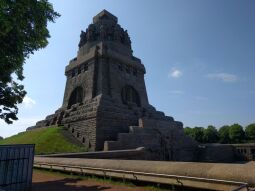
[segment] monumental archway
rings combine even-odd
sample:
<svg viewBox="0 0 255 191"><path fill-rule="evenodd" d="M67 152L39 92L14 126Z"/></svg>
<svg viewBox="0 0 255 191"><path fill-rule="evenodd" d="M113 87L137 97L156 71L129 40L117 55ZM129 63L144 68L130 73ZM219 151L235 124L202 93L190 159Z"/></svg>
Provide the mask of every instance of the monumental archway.
<svg viewBox="0 0 255 191"><path fill-rule="evenodd" d="M80 87L76 87L72 92L69 98L68 104L68 108L69 108L74 104L78 103L82 103L83 99L83 88L79 86Z"/></svg>

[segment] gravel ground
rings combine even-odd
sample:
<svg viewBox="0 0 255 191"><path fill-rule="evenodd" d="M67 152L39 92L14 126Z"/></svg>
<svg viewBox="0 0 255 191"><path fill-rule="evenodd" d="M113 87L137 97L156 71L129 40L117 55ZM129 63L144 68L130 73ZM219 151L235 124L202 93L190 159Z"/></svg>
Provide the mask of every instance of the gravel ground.
<svg viewBox="0 0 255 191"><path fill-rule="evenodd" d="M61 174L54 173L50 173L45 171L34 170L33 174L33 178L32 191L146 191L150 190L142 187L134 187L122 185L117 185L105 182L104 182L93 180L88 179L88 180L81 179L74 177L65 176Z"/></svg>

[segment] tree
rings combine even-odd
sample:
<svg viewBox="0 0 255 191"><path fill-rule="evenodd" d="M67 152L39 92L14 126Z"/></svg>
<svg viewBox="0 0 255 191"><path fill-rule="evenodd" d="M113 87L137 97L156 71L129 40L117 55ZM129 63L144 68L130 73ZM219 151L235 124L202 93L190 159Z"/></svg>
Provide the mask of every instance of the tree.
<svg viewBox="0 0 255 191"><path fill-rule="evenodd" d="M205 142L204 139L204 128L202 127L194 127L192 131L191 137L193 138L200 143L204 143Z"/></svg>
<svg viewBox="0 0 255 191"><path fill-rule="evenodd" d="M54 22L56 18L60 16L58 13L53 10L53 6L46 0L1 0L0 3L0 76L0 119L2 119L9 124L18 119L17 117L18 109L17 104L21 103L26 93L23 85L19 84L24 78L23 73L23 65L28 57L36 51L45 47L48 43L47 39L50 37L47 27L48 22Z"/></svg>
<svg viewBox="0 0 255 191"><path fill-rule="evenodd" d="M219 142L221 143L226 143L224 144L229 143L230 143L229 132L230 127L227 125L223 126L219 129Z"/></svg>
<svg viewBox="0 0 255 191"><path fill-rule="evenodd" d="M0 136L0 140L3 140L3 137Z"/></svg>
<svg viewBox="0 0 255 191"><path fill-rule="evenodd" d="M184 129L184 133L189 136L192 136L192 130L193 132L192 128L188 127L185 127Z"/></svg>
<svg viewBox="0 0 255 191"><path fill-rule="evenodd" d="M248 139L253 140L255 140L255 123L248 125L245 129L245 133Z"/></svg>
<svg viewBox="0 0 255 191"><path fill-rule="evenodd" d="M229 136L231 143L241 143L245 138L245 134L243 130L243 127L241 125L237 124L234 124L230 126L229 132Z"/></svg>
<svg viewBox="0 0 255 191"><path fill-rule="evenodd" d="M219 137L217 129L213 126L211 126L211 125L207 127L204 131L204 141L207 143L214 143L218 142Z"/></svg>

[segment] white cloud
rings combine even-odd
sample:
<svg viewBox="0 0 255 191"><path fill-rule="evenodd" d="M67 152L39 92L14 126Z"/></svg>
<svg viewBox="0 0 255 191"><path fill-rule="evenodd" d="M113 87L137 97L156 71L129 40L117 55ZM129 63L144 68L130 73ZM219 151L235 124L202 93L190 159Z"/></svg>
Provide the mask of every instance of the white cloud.
<svg viewBox="0 0 255 191"><path fill-rule="evenodd" d="M31 108L36 104L36 101L31 98L27 96L25 96L23 100L22 105L23 106L26 108L30 109Z"/></svg>
<svg viewBox="0 0 255 191"><path fill-rule="evenodd" d="M235 82L239 79L238 78L236 75L227 73L210 73L212 74L207 74L207 76L205 77L212 79L220 80L224 82Z"/></svg>
<svg viewBox="0 0 255 191"><path fill-rule="evenodd" d="M182 76L183 75L182 71L178 70L180 69L172 68L171 71L170 71L168 76L174 78L178 78Z"/></svg>
<svg viewBox="0 0 255 191"><path fill-rule="evenodd" d="M174 94L179 95L184 94L184 92L180 90L173 90L169 91L170 94Z"/></svg>

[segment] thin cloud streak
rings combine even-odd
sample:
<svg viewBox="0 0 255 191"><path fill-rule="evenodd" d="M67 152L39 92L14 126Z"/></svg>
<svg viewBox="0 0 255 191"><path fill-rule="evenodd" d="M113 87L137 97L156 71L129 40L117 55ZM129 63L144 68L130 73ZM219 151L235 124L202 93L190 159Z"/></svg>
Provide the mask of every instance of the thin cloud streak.
<svg viewBox="0 0 255 191"><path fill-rule="evenodd" d="M210 79L220 80L221 81L231 83L235 82L239 79L238 78L236 75L228 73L209 73L211 74L207 74L206 77Z"/></svg>
<svg viewBox="0 0 255 191"><path fill-rule="evenodd" d="M168 92L171 94L180 95L184 94L184 91L178 90L172 90Z"/></svg>

